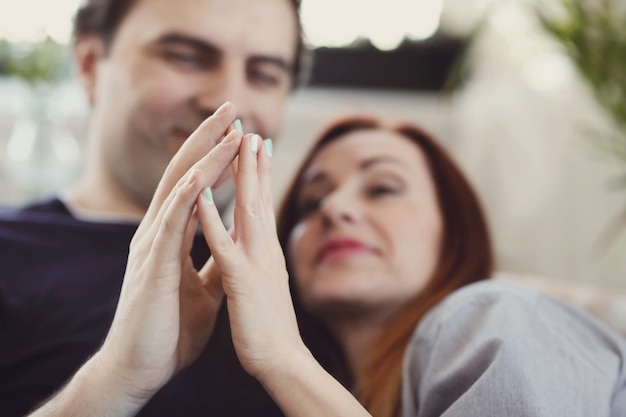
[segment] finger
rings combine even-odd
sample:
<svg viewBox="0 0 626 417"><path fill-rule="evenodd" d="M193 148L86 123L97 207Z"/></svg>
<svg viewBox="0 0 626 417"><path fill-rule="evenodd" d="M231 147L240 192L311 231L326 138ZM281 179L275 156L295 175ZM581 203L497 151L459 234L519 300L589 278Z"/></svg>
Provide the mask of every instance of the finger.
<svg viewBox="0 0 626 417"><path fill-rule="evenodd" d="M197 199L199 217L205 239L211 251L212 257L217 266L222 273L232 274L236 267L237 263L237 248L230 234L225 228L213 200L210 188L206 188Z"/></svg>
<svg viewBox="0 0 626 417"><path fill-rule="evenodd" d="M199 157L206 155L224 136L227 130L234 120L236 116L236 108L232 103L226 102L212 115L203 121L181 147L168 165L156 190L151 203L147 211L146 216L150 219L155 217L159 207L163 202L176 183L193 164L198 161Z"/></svg>
<svg viewBox="0 0 626 417"><path fill-rule="evenodd" d="M197 212L197 206L194 206L191 216L186 229L183 244L181 251L181 256L186 256L190 254L192 248L194 243L194 239L197 233L199 222L199 216Z"/></svg>
<svg viewBox="0 0 626 417"><path fill-rule="evenodd" d="M259 220L262 208L259 198L259 184L257 168L257 156L261 140L259 136L255 134L251 134L245 136L240 148L238 170L236 181L237 190L236 191L235 222L238 232L237 236L241 238L244 234L250 236L258 235L259 231Z"/></svg>
<svg viewBox="0 0 626 417"><path fill-rule="evenodd" d="M163 217L177 189L185 184L190 178L192 174L200 178L201 188L202 189L208 186L213 186L220 176L226 169L238 152L241 140L241 134L236 131L232 131L225 139L214 148L180 179L170 194L160 206L153 219L146 216L141 223L135 235L146 236L146 240L150 241L149 239L155 235L160 227ZM146 233L145 228L150 228Z"/></svg>
<svg viewBox="0 0 626 417"><path fill-rule="evenodd" d="M222 175L216 182L212 189L216 189L225 181L229 178L235 178L237 170L237 156L230 165L230 169L222 174ZM230 134L234 130L236 130L243 134L242 124L238 118L227 130L227 134Z"/></svg>
<svg viewBox="0 0 626 417"><path fill-rule="evenodd" d="M214 260L212 255L203 266L198 273L200 278L204 285L210 285L210 281L215 279L220 280L219 285L220 290L221 288L221 281L219 276L221 273ZM234 243L235 241L235 232L234 227L227 230Z"/></svg>
<svg viewBox="0 0 626 417"><path fill-rule="evenodd" d="M238 157L236 157L234 161L231 163L230 167L230 171L233 178L236 178L236 176L238 169ZM241 122L237 119L233 124L231 128L234 129L239 130L243 135L243 128Z"/></svg>
<svg viewBox="0 0 626 417"><path fill-rule="evenodd" d="M275 218L273 202L272 179L272 166L273 144L272 139L265 139L258 153L258 164L259 190L260 198L266 208L265 218L266 224L275 225Z"/></svg>
<svg viewBox="0 0 626 417"><path fill-rule="evenodd" d="M242 135L239 131L233 130L210 152L196 163L193 168L201 171L205 174L203 179L204 181L204 187L209 187L216 188L223 179L228 178L228 168L238 153L242 140Z"/></svg>
<svg viewBox="0 0 626 417"><path fill-rule="evenodd" d="M238 171L238 163L239 159L237 156L233 161L230 166L230 171L233 178L236 178Z"/></svg>
<svg viewBox="0 0 626 417"><path fill-rule="evenodd" d="M163 218L175 195L176 195L177 189L185 184L189 181L189 175L184 176L186 177L181 178L174 188L167 197L165 201L161 204L156 213L156 217L152 218L144 217L139 226L131 241L131 249L136 246L141 242L149 248L151 248L154 243L155 237L160 227Z"/></svg>
<svg viewBox="0 0 626 417"><path fill-rule="evenodd" d="M179 267L180 256L193 214L194 206L198 195L202 189L202 184L199 171L193 171L188 177L185 183L176 188L171 202L167 207L159 224L158 230L155 237L151 252L155 259L165 262L165 265L171 265L166 262L171 259L174 253ZM156 274L156 276L164 276L180 278L180 274L166 274Z"/></svg>

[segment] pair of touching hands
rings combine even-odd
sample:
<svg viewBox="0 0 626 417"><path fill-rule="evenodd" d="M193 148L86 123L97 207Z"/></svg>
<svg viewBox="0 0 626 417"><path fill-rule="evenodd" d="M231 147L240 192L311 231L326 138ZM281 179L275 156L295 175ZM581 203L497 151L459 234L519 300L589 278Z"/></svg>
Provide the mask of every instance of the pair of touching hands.
<svg viewBox="0 0 626 417"><path fill-rule="evenodd" d="M204 121L183 145L168 166L145 216L131 242L128 262L119 302L110 331L101 349L92 359L116 377L118 389L141 406L178 371L193 362L203 350L213 330L218 310L225 295L227 299L233 341L238 357L245 370L261 381L272 370L283 365L287 352L306 352L299 333L291 299L284 257L277 237L271 185L271 144L252 134L245 134L230 128L236 116L235 106L227 102L213 115ZM233 228L227 231L211 198L211 190L230 171L234 174L237 189ZM195 270L189 254L199 223L213 255L200 270Z"/></svg>

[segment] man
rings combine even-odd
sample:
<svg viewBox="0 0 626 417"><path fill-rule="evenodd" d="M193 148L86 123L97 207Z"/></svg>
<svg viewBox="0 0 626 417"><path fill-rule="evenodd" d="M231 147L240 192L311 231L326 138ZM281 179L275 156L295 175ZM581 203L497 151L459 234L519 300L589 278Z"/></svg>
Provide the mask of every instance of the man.
<svg viewBox="0 0 626 417"><path fill-rule="evenodd" d="M22 416L57 391L100 346L110 326L119 295L130 242L168 162L191 132L224 101L234 102L245 130L273 138L279 130L283 107L297 75L302 44L296 0L88 0L76 14L74 48L78 74L92 109L88 133L90 145L85 174L67 195L0 216L0 408L2 416ZM280 415L278 410L260 386L239 367L231 342L228 327L222 312L208 346L193 365L180 373L147 404L139 415L152 416ZM200 237L191 252L195 265L201 265L209 254ZM230 193L216 201L224 207Z"/></svg>

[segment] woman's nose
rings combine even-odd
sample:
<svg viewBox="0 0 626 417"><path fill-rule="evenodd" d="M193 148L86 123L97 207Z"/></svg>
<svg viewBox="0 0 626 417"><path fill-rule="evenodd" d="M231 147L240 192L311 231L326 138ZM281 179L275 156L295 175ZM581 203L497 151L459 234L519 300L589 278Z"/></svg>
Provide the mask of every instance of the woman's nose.
<svg viewBox="0 0 626 417"><path fill-rule="evenodd" d="M336 191L328 195L322 200L320 208L325 224L329 226L341 224L351 224L356 222L360 218L358 203L354 197L350 195L349 191L346 190Z"/></svg>

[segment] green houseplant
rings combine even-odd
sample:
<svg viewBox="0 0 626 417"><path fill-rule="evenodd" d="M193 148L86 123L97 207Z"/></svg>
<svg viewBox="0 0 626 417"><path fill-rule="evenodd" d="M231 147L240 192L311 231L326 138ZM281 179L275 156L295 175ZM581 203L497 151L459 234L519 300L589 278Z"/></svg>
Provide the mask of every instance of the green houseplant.
<svg viewBox="0 0 626 417"><path fill-rule="evenodd" d="M41 195L67 183L79 165L79 150L76 140L60 119L52 98L59 83L68 72L67 46L59 43L48 36L39 41L26 43L15 43L0 39L0 66L4 74L25 84L28 96L27 107L22 111L17 113L9 137L7 138L2 160L2 168L11 185L33 197Z"/></svg>
<svg viewBox="0 0 626 417"><path fill-rule="evenodd" d="M609 151L611 155L626 163L626 5L623 0L559 0L563 10L560 14L551 16L539 10L538 15L541 25L563 48L592 92L597 102L604 111L613 125L611 130L593 136L602 149ZM626 186L626 175L621 182L622 186Z"/></svg>
<svg viewBox="0 0 626 417"><path fill-rule="evenodd" d="M67 59L67 48L48 36L40 41L27 43L14 43L4 39L0 39L0 63L6 75L16 77L24 81L33 88L36 89L43 85L49 86L55 83L62 77Z"/></svg>
<svg viewBox="0 0 626 417"><path fill-rule="evenodd" d="M605 113L611 125L602 131L595 129L589 137L599 149L621 165L626 165L626 2L622 0L559 0L560 13L549 14L538 9L537 15L542 28L561 45L592 93L597 103ZM626 226L626 208L620 215L609 225L600 240L600 249L606 249L609 244L614 241ZM626 188L626 173L622 173L610 182L612 189L621 190Z"/></svg>

